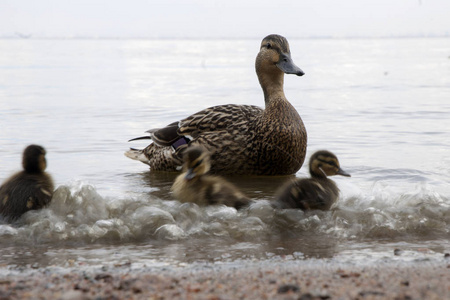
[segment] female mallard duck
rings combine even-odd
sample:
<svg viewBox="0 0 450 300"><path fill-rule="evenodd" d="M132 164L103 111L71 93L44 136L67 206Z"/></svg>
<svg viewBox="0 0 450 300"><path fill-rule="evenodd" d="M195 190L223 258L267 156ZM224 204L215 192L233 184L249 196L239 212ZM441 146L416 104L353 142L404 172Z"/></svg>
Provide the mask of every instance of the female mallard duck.
<svg viewBox="0 0 450 300"><path fill-rule="evenodd" d="M307 134L301 118L295 109L286 99L283 88L284 73L293 74L300 76L304 75L303 71L292 62L289 45L284 37L277 35L270 35L263 39L256 61L256 72L264 93L265 109L256 106L246 105L222 105L211 107L196 113L180 121L174 122L163 128L149 130L149 136L134 139L152 139L153 143L142 150L132 149L126 152L126 156L148 164L154 170L176 171L180 169L182 162L182 152L188 145L195 144L205 147L211 155L211 172L223 174L282 175L294 174L303 164L306 151Z"/></svg>
<svg viewBox="0 0 450 300"><path fill-rule="evenodd" d="M13 221L17 219L23 214L28 211L42 208L50 203L54 189L54 185L51 176L44 171L47 165L45 157L46 152L43 147L36 145L30 145L24 150L22 163L24 170L14 175L4 182L0 189L0 213L6 221Z"/></svg>
<svg viewBox="0 0 450 300"><path fill-rule="evenodd" d="M298 208L303 210L314 209L328 210L337 199L339 194L339 190L336 184L326 176L339 175L350 177L350 175L341 169L337 157L332 153L323 149L313 154L310 159L309 170L312 178L297 179L289 183L281 189L274 204L275 208Z"/></svg>
<svg viewBox="0 0 450 300"><path fill-rule="evenodd" d="M250 200L232 184L221 177L206 174L210 169L210 155L202 146L191 146L184 151L183 160L184 160L183 169L183 173L176 178L172 187L172 190L176 198L181 202L189 202L196 203L200 205L205 205L222 204L234 207L238 209L250 204Z"/></svg>

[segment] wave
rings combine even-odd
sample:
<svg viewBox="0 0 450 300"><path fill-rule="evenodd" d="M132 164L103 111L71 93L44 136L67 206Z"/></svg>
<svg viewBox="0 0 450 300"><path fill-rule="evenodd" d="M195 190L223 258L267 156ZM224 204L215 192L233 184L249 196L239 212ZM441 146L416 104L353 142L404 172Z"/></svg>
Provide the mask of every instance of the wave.
<svg viewBox="0 0 450 300"><path fill-rule="evenodd" d="M154 240L177 241L189 239L200 239L212 237L240 241L256 241L287 234L294 237L302 237L306 235L321 235L338 239L407 238L417 239L440 238L447 238L450 232L450 199L438 193L425 184L419 184L415 190L403 194L383 184L375 184L368 193L361 192L345 193L330 211L275 210L271 206L269 200L258 200L247 209L238 211L234 208L223 206L215 206L201 207L194 204L149 197L131 196L127 198L102 197L93 186L78 182L58 187L48 208L26 213L15 225L0 224L0 235L3 245L8 244L87 243L111 243L142 242Z"/></svg>

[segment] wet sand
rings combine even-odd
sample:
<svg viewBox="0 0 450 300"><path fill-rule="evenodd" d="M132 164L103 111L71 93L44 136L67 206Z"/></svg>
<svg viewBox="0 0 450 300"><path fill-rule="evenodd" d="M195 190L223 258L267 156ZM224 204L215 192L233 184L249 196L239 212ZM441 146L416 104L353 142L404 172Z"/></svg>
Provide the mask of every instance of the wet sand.
<svg viewBox="0 0 450 300"><path fill-rule="evenodd" d="M128 264L88 269L75 269L59 271L46 268L29 271L14 272L0 276L0 299L185 299L360 299L450 299L450 259L444 258L439 262L431 262L427 261L402 263L394 262L362 265L342 264L330 261L309 263L293 261L279 262L216 264L200 264L195 266L158 268L142 267L135 268Z"/></svg>

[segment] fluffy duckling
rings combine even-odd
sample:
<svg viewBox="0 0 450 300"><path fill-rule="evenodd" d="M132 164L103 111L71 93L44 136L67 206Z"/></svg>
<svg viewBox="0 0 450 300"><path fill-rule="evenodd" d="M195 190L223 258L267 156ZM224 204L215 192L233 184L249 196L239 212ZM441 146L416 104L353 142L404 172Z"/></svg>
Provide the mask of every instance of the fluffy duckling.
<svg viewBox="0 0 450 300"><path fill-rule="evenodd" d="M339 162L336 156L332 153L326 150L322 150L314 153L310 158L309 169L312 178L297 179L285 185L278 194L274 207L279 208L298 208L304 210L313 209L328 210L337 199L339 194L339 190L335 182L327 178L327 176L340 175L350 177L350 175L340 168Z"/></svg>
<svg viewBox="0 0 450 300"><path fill-rule="evenodd" d="M182 161L182 152L190 144L201 145L207 149L211 156L211 173L220 174L273 175L286 175L295 174L303 164L306 152L307 138L307 133L301 118L297 111L286 98L284 91L284 74L304 75L304 73L292 60L288 41L283 36L272 34L262 40L259 52L256 58L255 67L258 78L263 91L265 108L251 105L235 105L231 104L209 107L183 119L172 123L165 127L148 130L149 135L135 139L150 139L154 142L142 150L132 149L124 154L128 157L148 164L152 170L175 171L181 169Z"/></svg>
<svg viewBox="0 0 450 300"><path fill-rule="evenodd" d="M30 145L24 149L22 163L24 170L15 174L5 181L0 188L0 213L6 221L10 222L17 219L26 212L30 210L34 210L42 208L50 203L54 189L54 185L51 176L44 171L47 165L45 156L46 152L43 147L36 145Z"/></svg>
<svg viewBox="0 0 450 300"><path fill-rule="evenodd" d="M183 173L176 178L172 187L172 191L177 199L182 202L192 202L201 205L206 205L223 204L238 209L248 205L251 201L232 184L221 177L206 174L210 169L210 155L202 146L189 146L184 152L183 158L184 162L183 167Z"/></svg>

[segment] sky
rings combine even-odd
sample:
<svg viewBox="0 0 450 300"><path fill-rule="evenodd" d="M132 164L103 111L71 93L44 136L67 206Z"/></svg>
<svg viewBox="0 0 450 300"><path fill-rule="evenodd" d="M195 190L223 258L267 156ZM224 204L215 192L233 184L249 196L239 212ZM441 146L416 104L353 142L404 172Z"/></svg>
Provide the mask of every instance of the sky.
<svg viewBox="0 0 450 300"><path fill-rule="evenodd" d="M291 38L296 37L385 37L408 36L450 36L450 0L270 0L246 1L242 0L91 0L0 0L0 37L15 37L19 36L46 37L135 38L259 38L270 33L278 33Z"/></svg>

